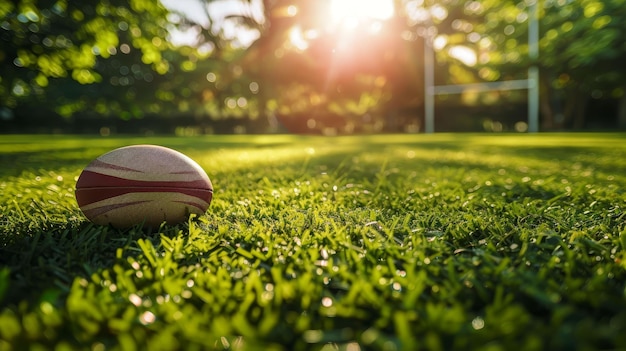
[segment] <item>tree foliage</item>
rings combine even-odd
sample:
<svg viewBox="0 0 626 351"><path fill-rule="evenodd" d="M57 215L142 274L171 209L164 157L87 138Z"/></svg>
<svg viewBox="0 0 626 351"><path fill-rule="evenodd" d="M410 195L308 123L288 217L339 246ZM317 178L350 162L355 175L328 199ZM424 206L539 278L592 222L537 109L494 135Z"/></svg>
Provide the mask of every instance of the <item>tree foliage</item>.
<svg viewBox="0 0 626 351"><path fill-rule="evenodd" d="M379 36L367 36L367 26L363 26L351 38L338 30L324 32L319 13L325 13L328 22L328 1L302 2L284 0L264 2L265 21L256 23L262 34L259 40L249 48L243 61L244 71L261 81L264 89L270 89L269 106L285 114L323 110L344 114L388 111L399 106L420 106L422 94L422 38L432 38L437 53L436 84L456 84L526 78L529 65L539 65L541 72L542 115L544 128L582 127L588 99L607 97L626 99L625 75L626 41L622 23L626 20L626 2L622 0L585 0L581 2L558 0L536 1L540 25L539 60L529 59L528 29L533 1L505 1L411 0L395 1L396 13L385 25ZM496 104L503 95L524 98L525 92L487 94L484 99ZM375 85L384 81L383 88ZM255 23L248 17L246 23Z"/></svg>
<svg viewBox="0 0 626 351"><path fill-rule="evenodd" d="M356 126L382 120L402 106L406 108L418 106L423 95L421 80L423 67L417 42L402 39L402 33L406 26L399 17L384 19L361 19L354 27L347 29L340 23L334 23L330 20L329 0L305 2L289 0L264 1L264 22L256 22L244 15L243 23L248 23L261 31L260 38L251 45L237 63L247 75L260 83L259 104L268 112L287 118L309 123L309 129L343 128L349 131ZM357 116L367 116L363 120Z"/></svg>
<svg viewBox="0 0 626 351"><path fill-rule="evenodd" d="M540 63L546 80L546 91L544 95L544 102L548 102L552 95L563 101L561 106L549 106L543 109L547 123L559 125L568 124L576 128L583 128L585 108L590 97L597 99L608 97L626 99L626 32L623 27L626 20L626 1L622 0L585 0L580 3L571 3L561 4L557 1L547 1L542 14L542 23L545 27L540 44L543 58ZM563 112L563 117L554 116L554 108Z"/></svg>
<svg viewBox="0 0 626 351"><path fill-rule="evenodd" d="M626 125L626 35L622 25L626 20L626 0L583 0L576 2L561 0L530 0L524 1L394 0L395 12L390 18L361 20L348 30L330 19L331 0L308 1L282 0L240 0L243 10L219 16L213 12L221 2L214 0L197 0L205 10L206 22L195 21L181 11L176 16L156 0L98 0L91 2L72 0L0 0L0 118L9 110L24 114L53 108L55 113L70 117L78 112L87 116L112 116L129 119L152 115L174 116L184 114L199 119L263 119L267 116L288 116L311 129L338 128L350 131L359 126L369 124L393 130L394 125L417 124L423 104L423 41L431 39L437 55L436 84L452 84L525 78L529 65L537 65L541 68L542 116L545 128L583 126L585 108L589 99L613 98L622 100ZM533 62L528 56L529 7L534 1L538 1L540 28L540 59ZM243 47L226 28L225 22L258 31L259 37L250 47ZM196 46L175 46L169 41L170 29L194 30L198 38ZM494 93L486 97L495 105L504 94ZM516 96L521 100L524 93L519 91ZM259 4L263 7L257 11L252 9Z"/></svg>
<svg viewBox="0 0 626 351"><path fill-rule="evenodd" d="M626 59L626 35L623 24L626 19L626 0L600 0L566 1L562 0L500 1L492 0L464 2L453 0L439 1L406 1L406 6L413 18L430 18L436 26L438 40L442 44L439 59L452 62L451 51L460 45L472 48L477 53L476 65L462 67L451 65L449 75L452 82L463 76L463 72L473 71L477 79L489 81L525 78L526 68L534 64L541 69L542 108L543 124L545 128L564 127L583 128L586 103L592 98L626 98L626 69L623 63ZM533 2L537 4L540 27L539 59L533 62L528 56L528 29L530 6ZM470 80L473 74L465 74Z"/></svg>
<svg viewBox="0 0 626 351"><path fill-rule="evenodd" d="M59 115L70 117L78 112L87 116L114 116L125 119L138 118L152 114L166 115L175 112L190 112L192 96L201 96L208 83L204 76L200 77L191 74L201 60L207 71L216 63L206 59L207 54L190 47L173 47L168 40L169 30L173 25L168 19L169 11L158 2L144 0L83 2L66 0L33 2L28 0L21 0L17 2L0 1L0 75L1 79L0 94L2 105L21 115L46 115L51 107ZM198 113L206 115L205 106L195 106Z"/></svg>

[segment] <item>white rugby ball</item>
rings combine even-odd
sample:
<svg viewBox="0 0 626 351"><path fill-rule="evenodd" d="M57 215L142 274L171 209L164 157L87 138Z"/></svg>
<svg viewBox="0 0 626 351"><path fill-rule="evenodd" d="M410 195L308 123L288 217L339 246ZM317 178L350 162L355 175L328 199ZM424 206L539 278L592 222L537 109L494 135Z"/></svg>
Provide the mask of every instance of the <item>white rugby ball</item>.
<svg viewBox="0 0 626 351"><path fill-rule="evenodd" d="M113 150L98 157L83 170L77 181L75 196L81 210L91 222L101 225L111 225L118 228L125 228L140 224L151 227L158 227L164 222L175 224L185 221L191 213L204 214L212 201L213 187L211 181L204 170L194 160L179 152L162 146L150 145L133 145Z"/></svg>

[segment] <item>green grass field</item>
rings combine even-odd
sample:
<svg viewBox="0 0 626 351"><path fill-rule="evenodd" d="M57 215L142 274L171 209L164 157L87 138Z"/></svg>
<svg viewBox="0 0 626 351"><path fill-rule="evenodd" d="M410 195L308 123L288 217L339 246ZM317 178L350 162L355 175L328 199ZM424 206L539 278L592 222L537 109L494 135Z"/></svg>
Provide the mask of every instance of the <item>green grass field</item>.
<svg viewBox="0 0 626 351"><path fill-rule="evenodd" d="M626 134L566 134L508 135L441 134L437 135L394 135L332 138L285 136L213 136L186 138L94 138L63 136L0 136L0 350L111 350L420 350L597 350L626 349ZM139 227L121 231L88 223L74 200L74 185L83 167L97 156L116 147L139 143L161 144L188 154L206 170L215 185L214 200L206 215L194 218L187 223L150 232Z"/></svg>

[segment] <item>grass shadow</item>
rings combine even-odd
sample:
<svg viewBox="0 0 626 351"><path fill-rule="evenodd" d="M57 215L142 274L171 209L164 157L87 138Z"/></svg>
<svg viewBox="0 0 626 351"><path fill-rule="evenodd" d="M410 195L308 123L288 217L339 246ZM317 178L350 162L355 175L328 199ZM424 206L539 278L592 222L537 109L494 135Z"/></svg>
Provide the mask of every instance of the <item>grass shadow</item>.
<svg viewBox="0 0 626 351"><path fill-rule="evenodd" d="M36 231L32 234L15 237L0 247L0 266L10 270L9 286L5 288L5 296L0 302L0 308L22 301L33 301L42 296L53 296L62 298L68 293L75 278L80 277L87 279L94 273L100 270L112 267L120 258L120 249L127 254L137 248L137 240L142 239L158 240L158 232L137 226L126 230L119 230L106 226L98 226L87 222L65 225L61 225L50 228L46 232Z"/></svg>

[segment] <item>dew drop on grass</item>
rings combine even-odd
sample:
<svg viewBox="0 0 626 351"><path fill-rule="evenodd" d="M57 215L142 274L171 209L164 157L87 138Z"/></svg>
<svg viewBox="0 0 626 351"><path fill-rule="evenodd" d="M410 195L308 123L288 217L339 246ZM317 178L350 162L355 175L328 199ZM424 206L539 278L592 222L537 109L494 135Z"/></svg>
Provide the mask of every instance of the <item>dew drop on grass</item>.
<svg viewBox="0 0 626 351"><path fill-rule="evenodd" d="M141 315L139 319L142 324L145 325L152 324L156 320L156 316L151 312L150 311L146 311Z"/></svg>
<svg viewBox="0 0 626 351"><path fill-rule="evenodd" d="M315 265L322 267L327 267L328 265L328 261L326 260L319 260L315 262Z"/></svg>
<svg viewBox="0 0 626 351"><path fill-rule="evenodd" d="M142 298L135 294L131 294L129 297L129 301L134 305L138 307L139 306L140 306L142 302Z"/></svg>
<svg viewBox="0 0 626 351"><path fill-rule="evenodd" d="M485 324L483 319L481 317L477 317L472 320L472 327L476 330L478 330L483 329Z"/></svg>
<svg viewBox="0 0 626 351"><path fill-rule="evenodd" d="M324 307L328 307L332 306L333 302L331 298L329 297L324 297L321 302Z"/></svg>
<svg viewBox="0 0 626 351"><path fill-rule="evenodd" d="M270 301L274 296L274 295L273 291L264 291L261 295L261 299L266 301Z"/></svg>
<svg viewBox="0 0 626 351"><path fill-rule="evenodd" d="M329 257L328 253L326 249L321 249L320 252L320 254L324 260L327 260Z"/></svg>

